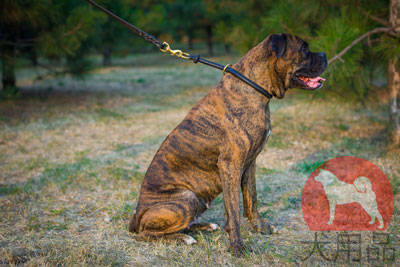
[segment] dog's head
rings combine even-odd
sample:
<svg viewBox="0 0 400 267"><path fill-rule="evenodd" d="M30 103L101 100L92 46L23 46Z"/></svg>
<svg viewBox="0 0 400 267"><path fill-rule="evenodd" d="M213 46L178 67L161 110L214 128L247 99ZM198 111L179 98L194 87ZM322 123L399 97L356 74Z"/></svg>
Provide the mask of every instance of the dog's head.
<svg viewBox="0 0 400 267"><path fill-rule="evenodd" d="M332 176L335 176L332 173L326 170L320 169L320 171L318 175L314 178L315 180L321 183L325 186L331 184L334 180Z"/></svg>
<svg viewBox="0 0 400 267"><path fill-rule="evenodd" d="M267 59L267 77L271 93L278 98L283 98L287 89L294 88L298 88L308 90L314 90L320 88L324 79L319 76L323 73L327 66L327 61L325 53L315 53L310 51L307 43L298 37L282 33L284 34L274 34L267 37L263 42L264 52L266 49Z"/></svg>

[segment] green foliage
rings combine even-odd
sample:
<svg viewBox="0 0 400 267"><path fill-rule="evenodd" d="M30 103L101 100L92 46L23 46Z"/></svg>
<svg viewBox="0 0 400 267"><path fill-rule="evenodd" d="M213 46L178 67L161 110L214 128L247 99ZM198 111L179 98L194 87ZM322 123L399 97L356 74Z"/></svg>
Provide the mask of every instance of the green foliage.
<svg viewBox="0 0 400 267"><path fill-rule="evenodd" d="M385 35L381 35L378 40L377 45L373 47L374 52L375 52L380 56L387 60L390 59L394 59L393 55L400 55L400 48L399 41L392 37ZM400 38L400 34L398 34L398 38Z"/></svg>
<svg viewBox="0 0 400 267"><path fill-rule="evenodd" d="M130 45L129 41L134 37L126 28L102 12L96 11L101 18L93 23L93 34L91 34L88 45L95 48L98 52L102 53L107 49L113 52L119 51L125 49L127 49ZM137 9L132 9L129 3L123 0L117 1L99 0L98 3L115 14L129 21L136 23L134 18L132 17L132 13Z"/></svg>
<svg viewBox="0 0 400 267"><path fill-rule="evenodd" d="M134 15L137 19L137 25L145 29L149 32L154 33L160 32L160 26L165 22L164 19L164 9L162 5L161 4L157 4L152 6L148 9L137 9Z"/></svg>
<svg viewBox="0 0 400 267"><path fill-rule="evenodd" d="M71 73L80 75L88 70L88 62L83 56L88 48L85 44L93 32L93 25L102 21L101 14L90 9L86 3L78 0L68 1L43 0L33 1L19 0L7 1L0 2L0 49L8 52L2 57L13 58L15 61L15 55L20 56L27 56L37 62L39 56L50 59L61 59L67 57L66 71ZM8 71L8 78L12 77L15 70L14 61L2 61ZM14 82L11 81L11 86L15 86Z"/></svg>
<svg viewBox="0 0 400 267"><path fill-rule="evenodd" d="M237 0L233 1L221 0L217 6L219 12L223 14L220 18L216 20L216 35L223 43L231 45L242 53L244 53L257 44L267 36L267 32L262 29L263 22L262 21L268 10L271 10L276 2L270 1L259 1L255 0L245 1L241 1Z"/></svg>
<svg viewBox="0 0 400 267"><path fill-rule="evenodd" d="M267 1L257 7L258 16L250 16L253 12L254 3L243 3L235 8L249 11L249 16L241 16L238 11L229 31L226 23L217 24L217 28L221 33L225 33L225 41L231 44L237 49L244 53L254 46L270 34L284 32L296 35L309 42L312 51L324 51L327 55L328 59L339 53L361 35L370 30L380 26L370 15L387 20L389 4L385 1L366 1L356 0L351 2L351 7L348 1L340 0L333 1L299 0L290 0L274 2ZM353 47L339 60L334 61L323 75L327 78L324 90L316 92L341 97L347 100L356 100L363 102L365 98L373 90L377 89L371 85L377 77L375 73L385 68L386 60L400 53L400 43L394 38L381 33L380 35L371 36Z"/></svg>
<svg viewBox="0 0 400 267"><path fill-rule="evenodd" d="M235 27L233 29L229 35L228 33L227 41L242 53L248 52L249 48L253 47L262 40L262 37L260 37L260 32L258 27L249 19L247 20L243 20L241 26ZM266 36L265 34L264 39Z"/></svg>
<svg viewBox="0 0 400 267"><path fill-rule="evenodd" d="M78 1L63 2L38 0L40 1L30 1L19 0L15 1L6 1L3 5L3 13L0 19L0 24L3 32L13 24L12 37L2 33L0 41L18 40L16 45L32 45L35 51L45 57L55 58L67 55L75 55L83 43L89 36L92 32L93 24L101 22L102 18L99 13L90 10L86 4L84 5ZM6 13L7 10L12 13Z"/></svg>
<svg viewBox="0 0 400 267"><path fill-rule="evenodd" d="M49 31L41 31L38 35L37 49L40 54L45 57L54 58L65 56L75 56L85 41L93 31L93 25L100 22L101 23L102 18L99 13L90 10L85 6L79 6L71 10L71 11L67 17L63 16L56 20L58 27L54 27Z"/></svg>
<svg viewBox="0 0 400 267"><path fill-rule="evenodd" d="M319 1L310 0L308 1L301 1L291 0L289 1L280 1L275 4L270 11L268 16L263 17L261 20L262 24L262 28L265 32L272 33L276 33L285 32L296 35L301 36L310 36L312 29L313 31L314 23L318 17L320 9Z"/></svg>
<svg viewBox="0 0 400 267"><path fill-rule="evenodd" d="M296 170L300 172L308 175L310 174L317 168L326 161L320 160L318 160L313 162L305 161L301 162L296 165Z"/></svg>
<svg viewBox="0 0 400 267"><path fill-rule="evenodd" d="M326 21L316 33L317 33L318 38L310 44L318 51L325 51L329 59L341 51L355 39L365 32L366 27L366 21L363 17L348 11L346 7L341 11L341 16L332 18ZM360 43L353 47L351 51L342 57L343 63L339 60L332 63L324 74L326 76L327 80L325 85L339 93L341 95L349 95L351 92L353 96L363 98L368 88L368 86L363 78L365 74L362 68L362 62L364 54L362 44ZM355 21L359 21L356 25Z"/></svg>
<svg viewBox="0 0 400 267"><path fill-rule="evenodd" d="M45 11L48 1L44 0L31 1L27 0L4 0L0 2L0 26L2 30L4 30L11 25L19 25L24 24L29 27L36 29L43 23L45 23L45 17L42 12ZM8 31L2 31L1 34L2 36L7 35L7 32L15 34L17 29L15 28L8 28Z"/></svg>
<svg viewBox="0 0 400 267"><path fill-rule="evenodd" d="M71 74L82 78L88 71L92 69L92 65L89 59L83 55L85 52L84 50L80 50L73 56L67 57L67 62L66 66L67 72L71 73Z"/></svg>

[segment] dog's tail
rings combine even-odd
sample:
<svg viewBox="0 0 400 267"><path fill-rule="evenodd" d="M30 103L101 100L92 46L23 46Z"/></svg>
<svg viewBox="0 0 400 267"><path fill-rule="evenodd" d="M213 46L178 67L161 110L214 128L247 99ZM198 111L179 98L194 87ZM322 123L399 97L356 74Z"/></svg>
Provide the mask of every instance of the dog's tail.
<svg viewBox="0 0 400 267"><path fill-rule="evenodd" d="M354 182L354 187L355 185L356 190L362 193L367 193L372 191L372 186L371 181L366 177L363 176L356 178Z"/></svg>

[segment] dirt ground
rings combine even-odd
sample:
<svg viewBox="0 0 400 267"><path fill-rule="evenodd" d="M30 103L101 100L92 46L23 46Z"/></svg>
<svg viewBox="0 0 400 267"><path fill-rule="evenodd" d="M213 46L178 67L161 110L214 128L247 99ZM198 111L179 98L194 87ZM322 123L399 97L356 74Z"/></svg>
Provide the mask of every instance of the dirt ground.
<svg viewBox="0 0 400 267"><path fill-rule="evenodd" d="M254 233L243 219L242 236L248 250L244 258L235 258L230 254L227 234L222 231L191 234L199 243L193 246L135 241L135 235L128 232L128 224L135 208L141 182L153 156L161 143L168 134L184 117L192 105L204 96L220 79L222 73L210 68L178 62L167 65L123 66L93 71L84 80L69 77L32 81L29 69L23 70L26 78L19 83L23 88L20 99L0 101L0 265L53 265L206 266L346 266L352 264L378 266L400 266L400 151L389 146L387 141L388 113L384 101L364 106L328 96L316 96L311 92L292 90L284 100L272 99L271 104L272 135L257 160L257 186L260 212L263 218L275 226L276 233L269 235ZM324 260L316 250L309 259L303 260L312 250L312 244L303 243L314 239L314 232L309 230L302 216L301 203L302 189L308 177L315 168L328 159L348 155L364 158L377 165L385 174L391 183L395 197L394 215L387 231L392 236L387 246L395 249L395 261L386 261L368 262L366 248L371 240L371 232L360 232L363 242L361 263L348 261L344 255L336 263ZM210 209L199 219L223 225L224 221L223 195L213 201ZM327 237L334 241L338 232L326 232ZM323 249L332 252L332 245L324 244ZM219 58L220 62L230 58Z"/></svg>

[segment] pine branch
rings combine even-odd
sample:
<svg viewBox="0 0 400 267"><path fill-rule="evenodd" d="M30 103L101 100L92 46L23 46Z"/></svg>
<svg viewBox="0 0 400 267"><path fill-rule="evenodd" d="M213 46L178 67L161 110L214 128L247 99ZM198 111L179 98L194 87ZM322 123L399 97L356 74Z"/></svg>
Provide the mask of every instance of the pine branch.
<svg viewBox="0 0 400 267"><path fill-rule="evenodd" d="M350 44L346 47L339 53L334 56L328 60L328 64L330 64L336 60L338 60L342 62L344 62L342 58L341 57L345 54L354 46L360 42L367 37L368 37L372 34L381 33L379 32L384 32L397 37L395 29L398 25L394 27L379 27L369 31L365 33L356 39Z"/></svg>
<svg viewBox="0 0 400 267"><path fill-rule="evenodd" d="M82 21L80 21L73 29L68 32L64 33L63 36L66 37L73 34L80 29L82 25Z"/></svg>
<svg viewBox="0 0 400 267"><path fill-rule="evenodd" d="M370 19L386 27L390 27L390 23L384 19L381 18L372 14L370 14L365 10L359 6L358 5L358 9L366 16Z"/></svg>

